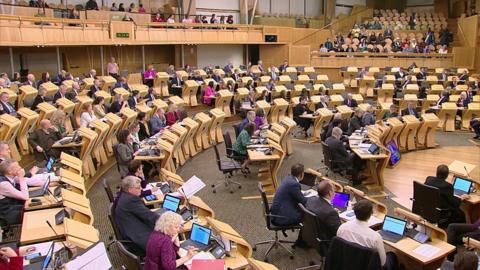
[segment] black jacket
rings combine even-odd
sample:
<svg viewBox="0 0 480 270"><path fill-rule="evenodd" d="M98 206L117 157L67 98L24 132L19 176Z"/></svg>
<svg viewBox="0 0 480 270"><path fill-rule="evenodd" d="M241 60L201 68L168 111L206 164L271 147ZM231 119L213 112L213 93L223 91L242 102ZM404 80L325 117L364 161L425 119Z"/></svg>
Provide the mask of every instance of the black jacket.
<svg viewBox="0 0 480 270"><path fill-rule="evenodd" d="M331 136L327 138L325 142L328 146L331 153L331 158L335 161L343 163L346 167L349 163L350 157L350 155L347 151L342 141L332 136Z"/></svg>
<svg viewBox="0 0 480 270"><path fill-rule="evenodd" d="M355 99L351 99L350 101L347 99L344 100L344 105L346 105L353 108L358 106L358 104L356 100Z"/></svg>
<svg viewBox="0 0 480 270"><path fill-rule="evenodd" d="M5 102L0 101L0 115L5 113L8 114L16 113L16 111L13 105L7 102L9 104L3 103Z"/></svg>
<svg viewBox="0 0 480 270"><path fill-rule="evenodd" d="M58 99L62 98L62 96L60 92L56 92L53 97L53 103L55 104Z"/></svg>
<svg viewBox="0 0 480 270"><path fill-rule="evenodd" d="M454 192L453 185L447 182L446 181L433 176L430 176L426 178L425 184L429 186L435 187L439 189L441 198L440 207L443 208L457 209L460 205L461 203L461 199L455 196L454 197Z"/></svg>
<svg viewBox="0 0 480 270"><path fill-rule="evenodd" d="M322 240L328 240L332 238L336 235L338 229L341 224L341 221L337 212L332 206L332 205L323 198L322 198L316 196L308 198L306 205L307 209L316 214L318 223L320 226L320 231L318 232L320 235Z"/></svg>
<svg viewBox="0 0 480 270"><path fill-rule="evenodd" d="M149 237L154 228L155 223L159 216L146 207L141 198L127 192L121 192L115 206L115 222L120 233L125 239L133 241L140 248L145 251Z"/></svg>
<svg viewBox="0 0 480 270"><path fill-rule="evenodd" d="M362 270L366 269L371 270L382 270L381 262L378 253L375 249L367 248L355 243L344 240L339 237L334 237L331 241L329 250L327 255L324 270Z"/></svg>
<svg viewBox="0 0 480 270"><path fill-rule="evenodd" d="M31 106L31 110L35 111L36 110L38 105L41 103L45 102L44 98L42 96L38 95L37 95L34 100Z"/></svg>
<svg viewBox="0 0 480 270"><path fill-rule="evenodd" d="M405 109L401 111L401 114L402 116L407 115L411 115L408 109L409 108L405 108ZM420 117L416 109L414 109L413 112L414 114L413 115L417 118L419 118Z"/></svg>
<svg viewBox="0 0 480 270"><path fill-rule="evenodd" d="M364 125L362 121L362 119L358 118L355 114L350 120L348 128L348 134L350 135L356 130L360 129L365 126Z"/></svg>
<svg viewBox="0 0 480 270"><path fill-rule="evenodd" d="M298 207L298 203L305 204L307 200L301 192L301 187L299 182L292 175L288 175L282 182L278 188L276 192L272 203L271 210L271 214L281 216L284 218L273 218L272 222L277 225L295 225L301 222L302 218L302 214L300 209Z"/></svg>

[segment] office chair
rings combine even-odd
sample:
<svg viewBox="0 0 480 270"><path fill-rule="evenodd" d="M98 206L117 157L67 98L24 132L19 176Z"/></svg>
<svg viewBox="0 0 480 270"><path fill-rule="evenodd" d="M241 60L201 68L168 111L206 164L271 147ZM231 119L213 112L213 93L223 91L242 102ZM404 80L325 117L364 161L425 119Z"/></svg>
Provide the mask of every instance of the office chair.
<svg viewBox="0 0 480 270"><path fill-rule="evenodd" d="M240 127L240 122L239 124L235 124L231 126L234 128L235 136L235 138L238 138L238 136L240 133L241 132Z"/></svg>
<svg viewBox="0 0 480 270"><path fill-rule="evenodd" d="M126 265L122 265L122 269L135 270L142 270L143 268L143 263L140 257L132 253L125 247L123 243L119 241L115 241L116 246L122 256L122 257L126 259Z"/></svg>
<svg viewBox="0 0 480 270"><path fill-rule="evenodd" d="M231 137L229 132L228 131L224 133L223 132L224 141L225 145L226 155L228 158L233 159L238 161L242 159L244 159L243 158L236 156L233 150L233 145Z"/></svg>
<svg viewBox="0 0 480 270"><path fill-rule="evenodd" d="M446 228L448 225L448 220L450 216L450 209L440 208L440 203L441 197L440 192L438 188L426 185L417 181L414 181L413 189L412 208L412 212L419 215L429 222L437 224L441 228Z"/></svg>
<svg viewBox="0 0 480 270"><path fill-rule="evenodd" d="M280 226L274 225L272 222L272 217L281 218L285 218L282 216L270 214L270 205L268 201L266 193L263 188L262 183L258 183L258 189L261 195L263 207L263 211L265 219L267 229L275 233L275 239L255 243L253 250L255 251L257 246L265 244L271 244L264 255L264 261L267 262L268 260L267 256L273 248L281 247L285 250L290 254L290 259L294 259L294 252L288 248L285 244L294 244L294 241L281 240L278 235L279 231L294 230L300 229L301 227L300 225Z"/></svg>
<svg viewBox="0 0 480 270"><path fill-rule="evenodd" d="M373 270L381 270L383 269L381 264L379 255L376 249L371 248L367 248L355 243L347 241L339 237L334 237L331 242L325 260L324 270L350 269L351 270L362 270L366 269Z"/></svg>
<svg viewBox="0 0 480 270"><path fill-rule="evenodd" d="M111 224L115 237L116 240L113 240L113 237L111 236L108 238L112 241L107 245L107 250L109 250L111 245L117 243L115 242L120 242L129 252L134 254L139 257L143 258L145 255L144 251L140 248L134 243L130 240L125 239L121 234L117 226L116 227L115 216L115 212L113 207L113 203L111 203L109 207L108 218Z"/></svg>
<svg viewBox="0 0 480 270"><path fill-rule="evenodd" d="M299 203L298 205L303 214L302 229L300 232L303 240L305 241L308 246L313 248L317 251L320 256L320 262L316 265L322 269L328 249L329 240L325 240L326 237L321 232L321 227L317 219L316 214L312 212L305 208L303 204ZM313 266L315 264L312 260L309 265Z"/></svg>
<svg viewBox="0 0 480 270"><path fill-rule="evenodd" d="M115 157L117 168L118 171L121 175L120 169L118 157L119 156L118 153L118 149L117 151L118 146L118 142L117 144L113 145L112 150L113 150L113 154Z"/></svg>
<svg viewBox="0 0 480 270"><path fill-rule="evenodd" d="M104 189L107 194L108 198L111 204L114 200L114 196L110 186L109 185L106 178L105 177L102 181Z"/></svg>
<svg viewBox="0 0 480 270"><path fill-rule="evenodd" d="M327 172L326 171L326 176L328 176L328 172L331 171L335 173L340 173L338 174L343 175L343 171L347 169L342 169L343 166L345 168L347 164L345 164L345 162L333 159L330 149L326 143L325 142L321 142L322 146L323 159L322 161L324 164L326 168Z"/></svg>
<svg viewBox="0 0 480 270"><path fill-rule="evenodd" d="M210 186L213 188L212 192L216 194L216 188L220 185L224 184L226 188L232 185L237 185L240 190L242 186L240 183L235 181L231 180L231 176L232 178L234 172L241 170L241 164L238 162L232 159L228 160L221 160L218 149L217 144L213 144L213 146L216 158L217 167L219 171L221 171L224 176L224 179L213 184ZM230 188L230 193L233 193L233 189Z"/></svg>

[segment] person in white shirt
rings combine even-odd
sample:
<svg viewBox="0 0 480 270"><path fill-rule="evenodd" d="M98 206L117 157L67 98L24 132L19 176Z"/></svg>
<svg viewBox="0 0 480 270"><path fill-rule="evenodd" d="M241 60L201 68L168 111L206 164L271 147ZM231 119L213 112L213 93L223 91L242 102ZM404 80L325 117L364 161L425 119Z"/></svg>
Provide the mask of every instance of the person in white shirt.
<svg viewBox="0 0 480 270"><path fill-rule="evenodd" d="M368 222L373 212L373 206L371 202L367 200L360 200L355 204L353 208L356 218L345 223L340 226L337 232L337 236L343 239L360 245L369 248L376 249L379 255L381 263L384 267L384 269L396 269L398 265L397 259L395 253L391 252L386 253L382 238L380 234L369 227Z"/></svg>
<svg viewBox="0 0 480 270"><path fill-rule="evenodd" d="M0 164L0 224L5 225L17 224L21 223L24 202L29 199L28 187L24 178L25 172L18 162L12 159L5 159Z"/></svg>
<svg viewBox="0 0 480 270"><path fill-rule="evenodd" d="M80 118L80 127L89 127L90 122L91 122L96 119L96 117L92 109L92 104L85 104L82 109L83 111Z"/></svg>

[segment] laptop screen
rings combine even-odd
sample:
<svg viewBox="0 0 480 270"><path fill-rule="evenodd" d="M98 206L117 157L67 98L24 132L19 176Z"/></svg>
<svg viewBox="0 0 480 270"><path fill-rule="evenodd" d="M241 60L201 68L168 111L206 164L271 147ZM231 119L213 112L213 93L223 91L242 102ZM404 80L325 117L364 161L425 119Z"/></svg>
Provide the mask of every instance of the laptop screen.
<svg viewBox="0 0 480 270"><path fill-rule="evenodd" d="M206 245L208 245L211 233L211 229L207 228L197 224L198 223L193 223L190 238L193 241Z"/></svg>
<svg viewBox="0 0 480 270"><path fill-rule="evenodd" d="M55 162L55 159L53 157L49 157L49 158L46 165L46 169L49 173L51 171Z"/></svg>
<svg viewBox="0 0 480 270"><path fill-rule="evenodd" d="M348 205L350 194L341 192L335 192L335 193L331 201L332 205L341 208L346 208Z"/></svg>
<svg viewBox="0 0 480 270"><path fill-rule="evenodd" d="M48 188L50 183L50 177L47 177L47 181L46 179L43 186L42 185L42 189L45 193Z"/></svg>
<svg viewBox="0 0 480 270"><path fill-rule="evenodd" d="M378 146L375 144L371 144L371 145L368 150L370 153L374 153L378 150Z"/></svg>
<svg viewBox="0 0 480 270"><path fill-rule="evenodd" d="M180 199L178 198L167 194L164 199L162 206L162 208L173 212L177 212L178 208L180 204Z"/></svg>
<svg viewBox="0 0 480 270"><path fill-rule="evenodd" d="M407 222L404 220L399 219L389 216L385 216L384 222L383 225L382 230L392 232L399 235L403 235L406 225Z"/></svg>
<svg viewBox="0 0 480 270"><path fill-rule="evenodd" d="M454 186L453 184L454 189L463 191L464 192L469 193L472 183L471 181L457 176L455 176L454 179Z"/></svg>

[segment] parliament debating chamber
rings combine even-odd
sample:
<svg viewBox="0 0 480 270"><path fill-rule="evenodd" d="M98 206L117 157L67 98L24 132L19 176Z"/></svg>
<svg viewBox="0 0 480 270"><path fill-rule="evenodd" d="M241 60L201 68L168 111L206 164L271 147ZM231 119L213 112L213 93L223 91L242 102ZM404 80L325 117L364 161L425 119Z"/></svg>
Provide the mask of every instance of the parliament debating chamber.
<svg viewBox="0 0 480 270"><path fill-rule="evenodd" d="M219 269L289 270L298 269L443 269L480 270L480 32L480 0L118 0L2 0L0 10L0 269L126 269L130 270Z"/></svg>

